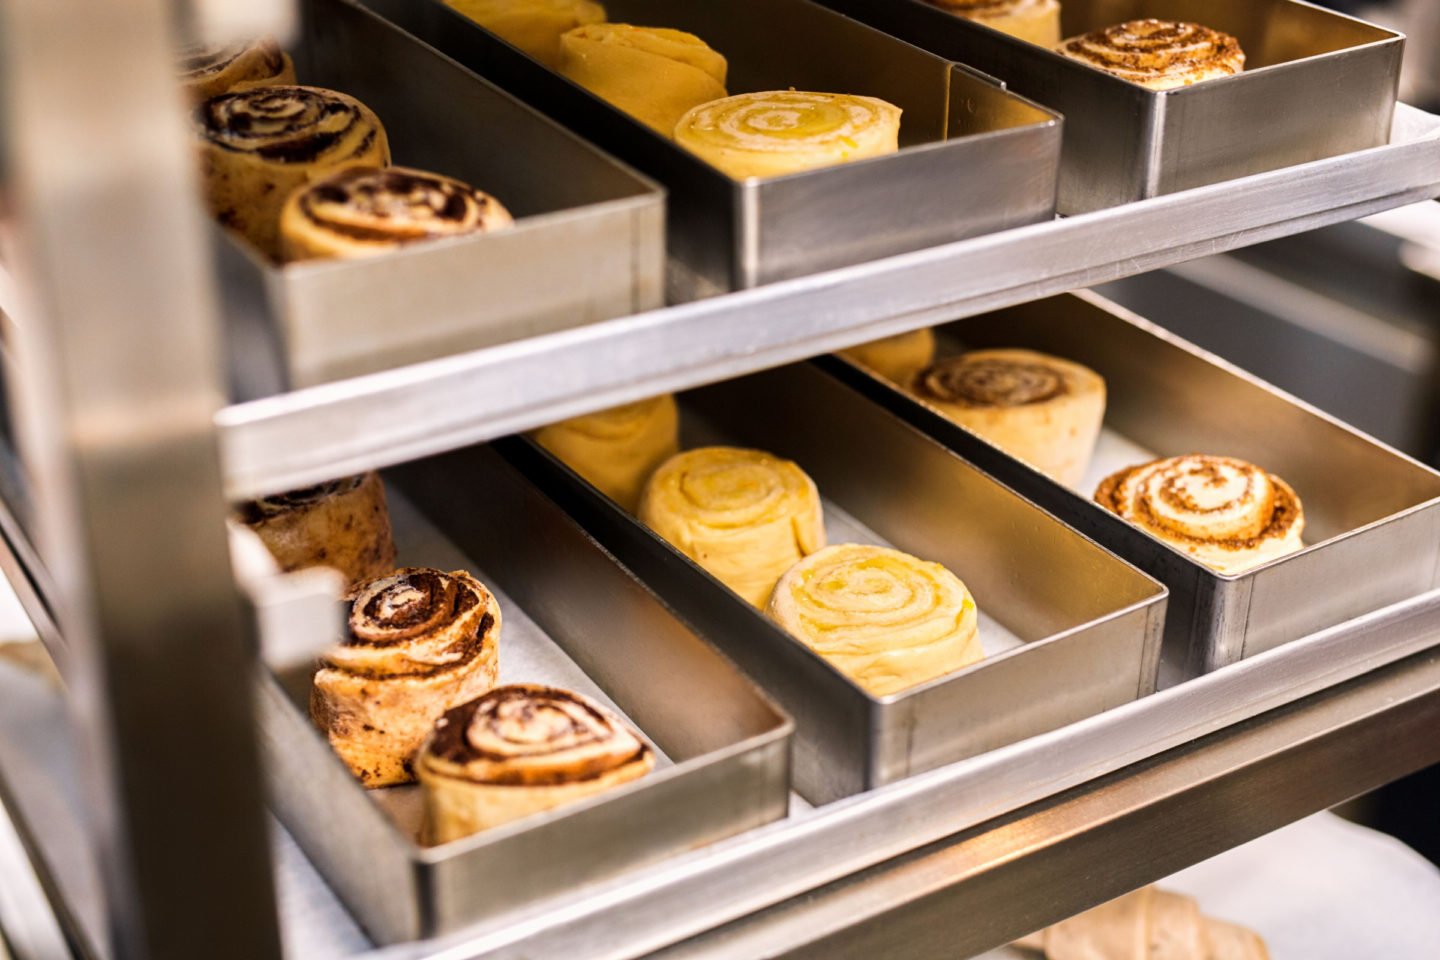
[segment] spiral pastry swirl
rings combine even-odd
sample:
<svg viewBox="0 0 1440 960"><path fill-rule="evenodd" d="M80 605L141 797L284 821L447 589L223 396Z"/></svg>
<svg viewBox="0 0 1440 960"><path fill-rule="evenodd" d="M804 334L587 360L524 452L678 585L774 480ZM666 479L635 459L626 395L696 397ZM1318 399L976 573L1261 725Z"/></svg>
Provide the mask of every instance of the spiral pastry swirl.
<svg viewBox="0 0 1440 960"><path fill-rule="evenodd" d="M543 427L533 434L535 441L628 511L637 510L645 483L658 467L678 451L678 411L673 395L666 394L657 397L586 415Z"/></svg>
<svg viewBox="0 0 1440 960"><path fill-rule="evenodd" d="M198 102L220 94L250 86L278 84L295 84L294 64L273 39L263 38L249 43L238 43L225 46L195 45L182 51L178 67L182 85L191 100Z"/></svg>
<svg viewBox="0 0 1440 960"><path fill-rule="evenodd" d="M493 594L465 571L444 572L427 568L404 568L357 585L346 598L351 603L346 639L323 657L312 686L311 713L317 725L326 731L333 748L368 788L412 780L412 760L434 723L444 712L493 688L497 676L501 613Z"/></svg>
<svg viewBox="0 0 1440 960"><path fill-rule="evenodd" d="M919 330L859 345L842 351L842 356L865 367L884 378L901 385L908 383L917 373L933 363L936 346L935 334L932 328L923 328Z"/></svg>
<svg viewBox="0 0 1440 960"><path fill-rule="evenodd" d="M666 28L638 27L627 24L605 23L580 27L565 34L560 41L561 59L559 70L566 77L639 120L667 138L672 136L681 117L691 108L726 96L727 60L694 34Z"/></svg>
<svg viewBox="0 0 1440 960"><path fill-rule="evenodd" d="M1244 70L1246 56L1235 37L1196 23L1143 19L1130 21L1063 41L1057 48L1061 54L1154 90L1163 90L1192 85L1199 82L1238 74Z"/></svg>
<svg viewBox="0 0 1440 960"><path fill-rule="evenodd" d="M379 254L416 241L494 231L514 224L510 213L494 198L459 181L435 174L398 167L379 168L351 167L302 187L289 197L282 212L280 226L284 260L328 257L359 257Z"/></svg>
<svg viewBox="0 0 1440 960"><path fill-rule="evenodd" d="M742 94L698 106L684 114L675 130L675 141L734 178L770 177L897 152L901 109L879 98L792 90Z"/></svg>
<svg viewBox="0 0 1440 960"><path fill-rule="evenodd" d="M653 768L654 754L639 735L609 711L577 693L549 687L521 684L504 686L450 710L438 720L417 761L418 776L425 790L426 843L439 844L599 793L644 775Z"/></svg>
<svg viewBox="0 0 1440 960"><path fill-rule="evenodd" d="M249 88L211 98L198 107L194 118L203 146L203 166L209 204L213 213L225 224L243 234L269 257L280 258L280 213L287 198L300 186L334 172L355 166L382 167L390 164L388 141L379 120L367 107L346 95L318 88L288 85Z"/></svg>
<svg viewBox="0 0 1440 960"><path fill-rule="evenodd" d="M956 576L940 564L923 561L897 550L876 546L845 544L824 548L794 566L778 583L767 609L772 619L875 696L890 695L960 669L984 658L978 637L978 612L973 596Z"/></svg>
<svg viewBox="0 0 1440 960"><path fill-rule="evenodd" d="M1278 477L1244 461L1223 457L1191 455L1159 460L1116 473L1103 481L1095 493L1096 502L1224 575L1237 574L1303 548L1304 508L1292 488Z"/></svg>
<svg viewBox="0 0 1440 960"><path fill-rule="evenodd" d="M265 544L283 572L326 565L340 571L349 584L382 574L394 567L395 551L384 487L378 475L372 472L243 503L236 509L240 520L257 534Z"/></svg>
<svg viewBox="0 0 1440 960"><path fill-rule="evenodd" d="M784 571L825 544L821 502L814 483L797 464L761 451L728 447L705 447L682 453L665 462L652 476L642 496L639 519L750 603L762 608Z"/></svg>
<svg viewBox="0 0 1440 960"><path fill-rule="evenodd" d="M591 0L443 0L447 5L551 69L559 68L561 60L560 45L562 36L568 31L589 24L601 23L606 20L606 12L602 4Z"/></svg>
<svg viewBox="0 0 1440 960"><path fill-rule="evenodd" d="M1053 48L1060 40L1060 0L927 0L931 5L1036 44Z"/></svg>

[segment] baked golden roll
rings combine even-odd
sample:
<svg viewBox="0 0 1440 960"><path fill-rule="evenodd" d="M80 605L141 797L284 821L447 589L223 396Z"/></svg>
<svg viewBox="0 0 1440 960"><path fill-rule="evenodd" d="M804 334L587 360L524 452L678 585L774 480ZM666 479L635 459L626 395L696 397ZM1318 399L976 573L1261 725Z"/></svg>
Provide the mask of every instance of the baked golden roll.
<svg viewBox="0 0 1440 960"><path fill-rule="evenodd" d="M936 346L935 334L931 328L922 329L874 341L844 350L842 355L892 382L902 385L908 384L915 375L933 363Z"/></svg>
<svg viewBox="0 0 1440 960"><path fill-rule="evenodd" d="M582 25L604 22L607 13L601 4L590 0L445 0L446 4L548 67L555 69L560 65L560 37L571 30Z"/></svg>
<svg viewBox="0 0 1440 960"><path fill-rule="evenodd" d="M658 467L678 451L678 411L673 395L665 395L574 418L543 427L533 433L534 440L629 512L636 512L645 483Z"/></svg>
<svg viewBox="0 0 1440 960"><path fill-rule="evenodd" d="M341 571L349 585L393 570L396 553L383 483L376 473L371 472L241 504L238 508L239 519L260 537L283 572L318 566L329 566Z"/></svg>
<svg viewBox="0 0 1440 960"><path fill-rule="evenodd" d="M1246 56L1235 37L1195 23L1142 19L1127 22L1063 41L1055 48L1061 54L1154 90L1165 90L1238 74L1244 70Z"/></svg>
<svg viewBox="0 0 1440 960"><path fill-rule="evenodd" d="M1159 460L1119 472L1104 480L1095 493L1096 502L1222 574L1237 574L1303 548L1304 512L1300 499L1285 481L1245 461L1224 457L1192 455Z"/></svg>
<svg viewBox="0 0 1440 960"><path fill-rule="evenodd" d="M291 85L295 83L294 64L273 39L263 38L249 43L239 43L223 46L197 45L182 52L179 68L182 85L191 101L199 102L220 94L259 85Z"/></svg>
<svg viewBox="0 0 1440 960"><path fill-rule="evenodd" d="M761 451L728 447L705 447L682 453L666 461L647 482L640 504L639 519L755 607L764 607L781 576L799 561L825 545L821 502L815 484L797 464Z"/></svg>
<svg viewBox="0 0 1440 960"><path fill-rule="evenodd" d="M1061 40L1060 7L1059 0L926 0L931 4L949 12L1038 45L1054 48Z"/></svg>
<svg viewBox="0 0 1440 960"><path fill-rule="evenodd" d="M1195 899L1152 887L1145 887L1061 922L1017 942L1013 945L1042 953L1047 960L1268 960L1268 952L1262 939L1252 931L1203 916Z"/></svg>
<svg viewBox="0 0 1440 960"><path fill-rule="evenodd" d="M684 114L675 130L675 141L733 178L770 177L897 152L901 109L875 97L792 90L742 94L698 106Z"/></svg>
<svg viewBox="0 0 1440 960"><path fill-rule="evenodd" d="M939 361L913 377L909 392L952 420L1064 484L1075 486L1083 479L1103 421L1106 399L1105 382L1097 373L1079 364L1029 350L1006 349L973 351Z"/></svg>
<svg viewBox="0 0 1440 960"><path fill-rule="evenodd" d="M510 213L494 198L462 182L436 174L398 167L378 168L352 167L302 186L289 197L281 211L280 228L283 258L288 261L312 258L352 258L379 254L419 241L501 230L514 224Z"/></svg>
<svg viewBox="0 0 1440 960"><path fill-rule="evenodd" d="M671 138L680 119L692 108L726 96L727 60L694 34L666 28L640 27L624 24L602 23L579 27L561 36L559 70L566 77L666 136Z"/></svg>
<svg viewBox="0 0 1440 960"><path fill-rule="evenodd" d="M350 96L318 88L291 85L258 87L212 97L197 108L196 119L203 146L203 171L210 210L229 228L239 231L272 260L280 258L279 223L282 207L291 193L311 181L349 167L379 167L389 165L390 157L385 131L374 113Z"/></svg>
<svg viewBox="0 0 1440 960"><path fill-rule="evenodd" d="M416 763L424 793L424 842L435 846L529 815L587 798L642 776L654 767L654 753L621 719L589 699L566 690L527 684L501 686L481 697L449 710L438 720Z"/></svg>
<svg viewBox="0 0 1440 960"><path fill-rule="evenodd" d="M490 690L497 680L501 611L491 591L464 571L443 572L427 568L403 568L357 585L346 598L351 604L344 643L326 654L313 680L310 702L311 719L325 732L334 750L366 787L374 788L412 781L413 759L435 723L445 712Z"/></svg>
<svg viewBox="0 0 1440 960"><path fill-rule="evenodd" d="M797 563L779 580L766 610L771 618L873 695L884 697L969 666L984 657L978 635L978 610L974 599L961 580L941 564L925 561L891 548L856 544L828 546Z"/></svg>

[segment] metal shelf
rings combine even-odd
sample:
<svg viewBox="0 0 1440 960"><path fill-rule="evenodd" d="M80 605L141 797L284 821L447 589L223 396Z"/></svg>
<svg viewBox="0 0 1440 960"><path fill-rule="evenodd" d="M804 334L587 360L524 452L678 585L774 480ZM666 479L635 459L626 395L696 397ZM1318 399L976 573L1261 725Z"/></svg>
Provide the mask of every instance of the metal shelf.
<svg viewBox="0 0 1440 960"><path fill-rule="evenodd" d="M711 382L934 323L1014 304L1357 218L1440 195L1440 117L1401 105L1389 146L956 243L744 292L711 298L506 345L231 406L217 414L228 497L239 499L414 459L644 396Z"/></svg>

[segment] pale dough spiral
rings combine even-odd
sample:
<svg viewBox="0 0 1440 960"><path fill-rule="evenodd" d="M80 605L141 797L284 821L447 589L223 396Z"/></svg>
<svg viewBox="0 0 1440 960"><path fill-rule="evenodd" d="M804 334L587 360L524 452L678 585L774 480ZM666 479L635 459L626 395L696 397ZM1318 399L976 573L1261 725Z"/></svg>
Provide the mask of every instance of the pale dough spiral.
<svg viewBox="0 0 1440 960"><path fill-rule="evenodd" d="M931 4L949 12L1042 46L1052 47L1060 41L1060 0L927 0Z"/></svg>
<svg viewBox="0 0 1440 960"><path fill-rule="evenodd" d="M563 34L582 25L604 22L607 14L602 4L591 0L443 0L446 4L548 67L558 68L560 61L560 41Z"/></svg>
<svg viewBox="0 0 1440 960"><path fill-rule="evenodd" d="M559 70L563 75L641 121L667 138L672 136L679 121L689 109L726 96L727 60L695 35L678 30L606 23L579 27L565 34L560 40L561 60Z"/></svg>
<svg viewBox="0 0 1440 960"><path fill-rule="evenodd" d="M637 509L645 483L658 467L678 451L678 410L673 395L665 395L585 415L539 428L533 435L535 441L630 513Z"/></svg>

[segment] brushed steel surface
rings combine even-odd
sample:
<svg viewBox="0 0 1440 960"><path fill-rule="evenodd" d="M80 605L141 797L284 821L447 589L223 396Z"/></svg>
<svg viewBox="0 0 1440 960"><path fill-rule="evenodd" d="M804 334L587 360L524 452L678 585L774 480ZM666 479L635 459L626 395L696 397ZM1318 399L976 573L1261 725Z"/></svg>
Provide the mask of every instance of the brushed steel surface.
<svg viewBox="0 0 1440 960"><path fill-rule="evenodd" d="M669 191L669 249L682 266L672 279L672 293L681 299L772 282L1052 218L1062 125L1054 115L965 70L805 0L615 0L605 6L612 21L673 27L693 32L728 58L730 93L792 88L878 96L904 109L899 154L763 180L736 181L638 121L538 64L436 0L363 0L369 6L666 185Z"/></svg>
<svg viewBox="0 0 1440 960"><path fill-rule="evenodd" d="M231 499L301 487L343 473L397 463L665 391L728 378L872 339L1133 274L1180 261L1359 217L1440 194L1440 118L1401 106L1392 145L1057 221L1027 227L800 279L230 407L217 416Z"/></svg>
<svg viewBox="0 0 1440 960"><path fill-rule="evenodd" d="M1142 16L1198 22L1237 36L1249 59L1243 74L1167 91L1153 91L916 0L821 0L830 6L942 55L993 74L1012 89L1060 112L1065 118L1064 151L1059 188L1061 213L1079 213L1376 146L1386 142L1397 96L1404 41L1401 35L1298 0L1067 0L1062 6L1063 36L1070 37Z"/></svg>
<svg viewBox="0 0 1440 960"><path fill-rule="evenodd" d="M269 325L283 344L281 379L299 387L592 323L661 306L664 280L664 194L655 184L627 169L496 87L349 0L304 0L304 29L294 53L299 81L344 91L373 109L387 130L395 163L454 176L496 196L517 218L512 230L417 245L361 260L306 261L278 267L238 238L217 229L234 248L223 260L232 325ZM241 370L240 377L250 396L276 380L265 371ZM254 353L240 353L235 362L257 364Z"/></svg>
<svg viewBox="0 0 1440 960"><path fill-rule="evenodd" d="M0 784L0 960L64 960L73 956L60 923L13 817L4 801L3 784Z"/></svg>
<svg viewBox="0 0 1440 960"><path fill-rule="evenodd" d="M982 611L1024 644L948 677L885 697L874 697L536 446L519 440L501 448L535 482L558 500L622 561L766 687L796 719L796 788L811 802L827 802L1026 738L1133 700L1154 690L1165 589L1026 502L869 401L808 365L797 365L703 389L682 397L683 447L716 442L760 448L797 461L817 483L822 495L894 547L947 565L973 590ZM1068 678L1061 691L1054 685L1057 675Z"/></svg>

